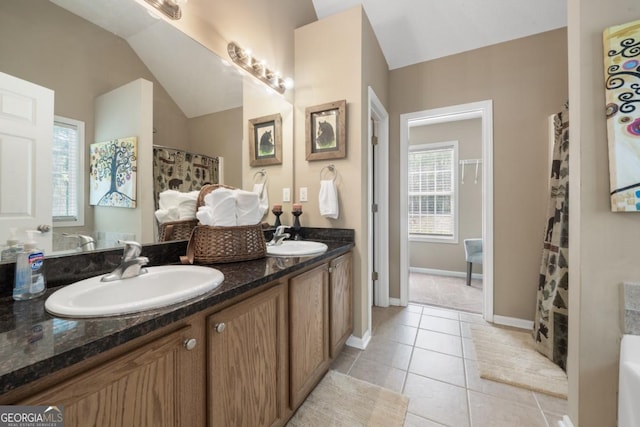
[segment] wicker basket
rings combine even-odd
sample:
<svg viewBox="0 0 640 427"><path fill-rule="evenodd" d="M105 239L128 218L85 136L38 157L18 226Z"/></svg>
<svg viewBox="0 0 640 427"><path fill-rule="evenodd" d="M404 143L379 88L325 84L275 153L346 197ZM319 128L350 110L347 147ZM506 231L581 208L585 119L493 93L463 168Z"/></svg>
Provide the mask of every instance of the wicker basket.
<svg viewBox="0 0 640 427"><path fill-rule="evenodd" d="M266 246L262 224L246 226L234 226L224 227L200 225L195 226L190 236L186 255L181 258L182 263L187 264L197 263L202 264L223 263L243 261L266 257ZM197 207L204 205L204 197L210 192L218 188L234 189L232 187L216 184L203 186L198 197Z"/></svg>
<svg viewBox="0 0 640 427"><path fill-rule="evenodd" d="M192 220L187 220L171 221L159 224L159 241L163 242L175 240L185 240L189 239L193 230L198 224L197 218Z"/></svg>

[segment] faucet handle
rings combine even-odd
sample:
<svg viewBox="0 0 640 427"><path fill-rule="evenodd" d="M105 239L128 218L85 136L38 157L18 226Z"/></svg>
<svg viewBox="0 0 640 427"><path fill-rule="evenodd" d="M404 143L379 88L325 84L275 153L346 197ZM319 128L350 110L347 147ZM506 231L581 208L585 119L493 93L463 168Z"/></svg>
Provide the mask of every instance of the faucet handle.
<svg viewBox="0 0 640 427"><path fill-rule="evenodd" d="M126 260L135 258L139 256L142 250L142 245L135 241L118 240L118 243L124 245L123 258Z"/></svg>
<svg viewBox="0 0 640 427"><path fill-rule="evenodd" d="M278 236L283 234L287 228L291 228L289 226L285 225L281 225L276 228L275 235Z"/></svg>

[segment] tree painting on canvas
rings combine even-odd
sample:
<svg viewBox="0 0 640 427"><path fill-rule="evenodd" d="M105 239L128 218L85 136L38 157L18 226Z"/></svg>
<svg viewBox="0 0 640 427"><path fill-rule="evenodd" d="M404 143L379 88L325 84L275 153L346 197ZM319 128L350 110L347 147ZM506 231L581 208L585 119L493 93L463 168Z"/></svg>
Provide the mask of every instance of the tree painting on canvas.
<svg viewBox="0 0 640 427"><path fill-rule="evenodd" d="M129 137L91 144L90 151L90 205L135 208L136 204L136 174L137 152L137 137Z"/></svg>
<svg viewBox="0 0 640 427"><path fill-rule="evenodd" d="M606 108L607 131L608 135L611 204L612 211L640 211L640 20L615 26L606 29L603 34L604 50Z"/></svg>

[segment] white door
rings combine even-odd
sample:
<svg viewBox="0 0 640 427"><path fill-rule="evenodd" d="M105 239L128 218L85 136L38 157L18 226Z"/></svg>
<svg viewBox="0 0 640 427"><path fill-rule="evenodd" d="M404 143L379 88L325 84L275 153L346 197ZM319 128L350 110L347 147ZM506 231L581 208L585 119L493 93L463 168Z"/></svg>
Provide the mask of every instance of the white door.
<svg viewBox="0 0 640 427"><path fill-rule="evenodd" d="M0 243L6 242L10 227L18 228L18 238L22 241L26 240L25 230L37 229L41 224L51 226L52 217L51 200L51 178L52 142L54 115L54 91L0 72ZM52 231L35 236L40 248L49 253L52 247Z"/></svg>

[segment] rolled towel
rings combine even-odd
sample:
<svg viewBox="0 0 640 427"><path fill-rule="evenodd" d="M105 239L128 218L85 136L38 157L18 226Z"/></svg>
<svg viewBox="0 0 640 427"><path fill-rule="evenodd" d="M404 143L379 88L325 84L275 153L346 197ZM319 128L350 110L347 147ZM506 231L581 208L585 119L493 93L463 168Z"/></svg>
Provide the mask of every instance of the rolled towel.
<svg viewBox="0 0 640 427"><path fill-rule="evenodd" d="M257 194L259 198L259 202L260 218L262 218L269 207L268 193L266 185L263 183L259 184L254 184L253 192Z"/></svg>
<svg viewBox="0 0 640 427"><path fill-rule="evenodd" d="M224 188L220 188L211 192L204 197L204 201L205 207L208 207L210 211L210 224L202 223L205 225L222 226L233 226L237 225L236 212L236 201L234 192L232 190ZM199 217L197 218L202 222ZM202 207L200 207L198 213Z"/></svg>
<svg viewBox="0 0 640 427"><path fill-rule="evenodd" d="M337 219L339 215L338 193L333 180L321 180L321 184L319 194L319 209L322 216L333 219Z"/></svg>
<svg viewBox="0 0 640 427"><path fill-rule="evenodd" d="M237 225L254 225L259 223L263 216L264 212L261 212L259 206L260 202L258 194L251 192L238 189L234 191L236 200L236 207Z"/></svg>

